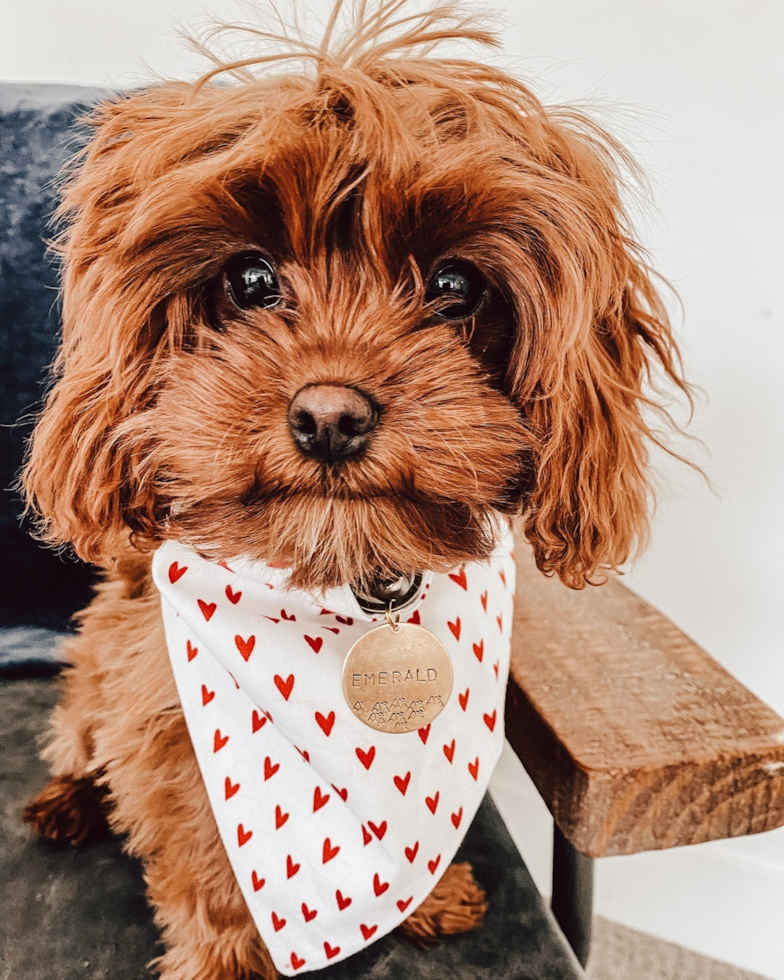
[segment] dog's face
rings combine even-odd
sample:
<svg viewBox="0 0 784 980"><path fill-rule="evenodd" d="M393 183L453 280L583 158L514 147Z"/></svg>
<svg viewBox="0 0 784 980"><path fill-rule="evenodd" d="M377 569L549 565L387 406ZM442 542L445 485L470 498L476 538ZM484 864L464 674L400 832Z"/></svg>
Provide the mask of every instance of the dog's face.
<svg viewBox="0 0 784 980"><path fill-rule="evenodd" d="M103 107L84 159L64 194L64 343L57 382L35 435L25 480L53 540L68 541L87 559L107 560L127 546L128 530L138 548L175 536L214 557L250 556L290 567L293 584L315 589L427 568L443 570L490 553L493 512L520 513L541 568L574 585L623 560L646 525L646 425L640 412L643 382L653 360L678 384L672 338L655 294L624 227L610 142L576 114L546 112L527 90L494 69L436 61L372 59L372 51L358 67L324 66L317 74L247 82L233 87L172 85L137 93Z"/></svg>

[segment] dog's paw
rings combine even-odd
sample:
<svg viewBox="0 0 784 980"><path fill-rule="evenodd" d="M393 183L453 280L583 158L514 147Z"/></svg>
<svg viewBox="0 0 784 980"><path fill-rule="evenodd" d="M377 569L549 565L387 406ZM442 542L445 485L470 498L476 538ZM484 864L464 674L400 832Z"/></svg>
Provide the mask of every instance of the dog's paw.
<svg viewBox="0 0 784 980"><path fill-rule="evenodd" d="M430 895L400 927L404 934L422 945L426 945L449 935L470 931L482 925L487 907L484 893L474 879L470 863L451 864Z"/></svg>
<svg viewBox="0 0 784 980"><path fill-rule="evenodd" d="M41 792L23 811L23 819L42 837L58 844L81 846L108 836L110 831L106 816L109 808L108 792L104 787L98 786L89 778L78 778L71 776L60 776L52 779Z"/></svg>

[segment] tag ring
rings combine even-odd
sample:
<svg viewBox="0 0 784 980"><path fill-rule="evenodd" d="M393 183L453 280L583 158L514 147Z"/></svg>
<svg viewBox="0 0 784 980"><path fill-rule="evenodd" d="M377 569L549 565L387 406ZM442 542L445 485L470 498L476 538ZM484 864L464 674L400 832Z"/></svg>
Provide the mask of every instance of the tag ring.
<svg viewBox="0 0 784 980"><path fill-rule="evenodd" d="M396 634L399 630L400 613L394 613L393 608L395 601L393 598L389 603L385 610L385 616L387 624Z"/></svg>

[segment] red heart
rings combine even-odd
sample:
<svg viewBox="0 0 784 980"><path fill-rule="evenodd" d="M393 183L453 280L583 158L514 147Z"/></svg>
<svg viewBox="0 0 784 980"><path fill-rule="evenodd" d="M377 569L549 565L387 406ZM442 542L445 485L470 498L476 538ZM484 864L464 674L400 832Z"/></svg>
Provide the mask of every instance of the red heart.
<svg viewBox="0 0 784 980"><path fill-rule="evenodd" d="M435 814L438 804L440 797L440 791L438 791L434 797L426 797L426 803L432 814Z"/></svg>
<svg viewBox="0 0 784 980"><path fill-rule="evenodd" d="M241 635L236 635L234 638L235 645L246 663L248 661L254 649L256 641L255 635L251 635L246 641Z"/></svg>
<svg viewBox="0 0 784 980"><path fill-rule="evenodd" d="M237 835L238 843L240 847L244 846L251 837L252 837L253 831L251 830L246 831L242 823L240 823L237 828Z"/></svg>
<svg viewBox="0 0 784 980"><path fill-rule="evenodd" d="M314 791L313 810L314 813L327 803L330 798L330 794L323 794L319 786L316 786Z"/></svg>
<svg viewBox="0 0 784 980"><path fill-rule="evenodd" d="M358 747L356 749L356 754L360 761L368 771L375 757L376 750L375 746L371 746L369 750L365 751Z"/></svg>
<svg viewBox="0 0 784 980"><path fill-rule="evenodd" d="M264 618L266 618L276 624L280 623L280 619L265 615Z"/></svg>
<svg viewBox="0 0 784 980"><path fill-rule="evenodd" d="M225 779L225 799L227 800L234 796L238 792L240 788L240 783L232 784L230 777L227 776Z"/></svg>
<svg viewBox="0 0 784 980"><path fill-rule="evenodd" d="M379 825L374 824L372 821L368 820L368 825L374 834L380 841L384 836L387 830L387 821L385 820Z"/></svg>
<svg viewBox="0 0 784 980"><path fill-rule="evenodd" d="M225 560L220 560L217 564L221 567L225 569L227 571L233 574L233 570L230 567Z"/></svg>
<svg viewBox="0 0 784 980"><path fill-rule="evenodd" d="M340 953L341 949L339 946L334 948L326 941L323 943L327 959L332 959Z"/></svg>
<svg viewBox="0 0 784 980"><path fill-rule="evenodd" d="M215 691L209 691L206 685L202 684L201 688L202 702L203 706L205 706L212 701L215 696Z"/></svg>
<svg viewBox="0 0 784 980"><path fill-rule="evenodd" d="M187 640L186 645L188 662L192 661L198 653L198 648L193 646L190 640Z"/></svg>
<svg viewBox="0 0 784 980"><path fill-rule="evenodd" d="M320 615L333 615L332 611L325 608L321 608Z"/></svg>
<svg viewBox="0 0 784 980"><path fill-rule="evenodd" d="M482 638L478 644L476 643L472 644L474 654L480 663L482 662L484 653L484 642Z"/></svg>
<svg viewBox="0 0 784 980"><path fill-rule="evenodd" d="M335 627L324 626L320 628L322 628L329 631L334 633L335 634L339 634L340 632L339 628Z"/></svg>
<svg viewBox="0 0 784 980"><path fill-rule="evenodd" d="M478 756L473 763L469 762L468 764L468 768L471 774L475 781L478 779L479 761Z"/></svg>
<svg viewBox="0 0 784 980"><path fill-rule="evenodd" d="M486 590L480 597L481 603L485 612L487 611L487 607L488 593Z"/></svg>
<svg viewBox="0 0 784 980"><path fill-rule="evenodd" d="M360 927L363 937L366 941L370 939L376 932L378 927L377 925L369 926L360 923Z"/></svg>
<svg viewBox="0 0 784 980"><path fill-rule="evenodd" d="M313 910L309 909L307 905L303 902L301 906L302 913L304 918L306 922L309 922L318 915L318 910L314 909Z"/></svg>
<svg viewBox="0 0 784 980"><path fill-rule="evenodd" d="M465 568L461 567L458 573L450 573L449 578L460 586L462 589L467 591L467 582Z"/></svg>
<svg viewBox="0 0 784 980"><path fill-rule="evenodd" d="M294 747L298 749L297 750L301 755L306 762L309 762L309 754L307 750L300 749L300 748L296 746Z"/></svg>
<svg viewBox="0 0 784 980"><path fill-rule="evenodd" d="M408 907L413 899L412 895L410 898L404 901L399 899L396 904L400 911L400 912L404 912Z"/></svg>
<svg viewBox="0 0 784 980"><path fill-rule="evenodd" d="M235 593L232 588L230 584L226 586L225 593L230 602L235 605L239 602L242 596L242 592L240 591Z"/></svg>
<svg viewBox="0 0 784 980"><path fill-rule="evenodd" d="M496 618L497 623L500 631L503 632L503 621L502 616L500 613Z"/></svg>
<svg viewBox="0 0 784 980"><path fill-rule="evenodd" d="M255 892L259 891L264 885L266 880L258 876L256 871L254 869L252 872L252 881L253 887Z"/></svg>
<svg viewBox="0 0 784 980"><path fill-rule="evenodd" d="M314 652L318 654L323 645L323 638L321 637L313 638L307 635L303 636L307 642Z"/></svg>
<svg viewBox="0 0 784 980"><path fill-rule="evenodd" d="M187 571L187 566L181 567L178 566L178 562L174 561L170 566L168 572L169 579L171 584L175 584Z"/></svg>
<svg viewBox="0 0 784 980"><path fill-rule="evenodd" d="M352 617L343 617L339 615L336 615L336 621L344 625L348 625L349 626L353 625L354 621Z"/></svg>
<svg viewBox="0 0 784 980"><path fill-rule="evenodd" d="M353 900L351 897L344 897L340 890L336 890L336 899L339 910L342 911L351 905Z"/></svg>
<svg viewBox="0 0 784 980"><path fill-rule="evenodd" d="M281 618L285 620L292 621L296 621L296 615L292 614L292 615L287 614L285 610L281 608Z"/></svg>
<svg viewBox="0 0 784 980"><path fill-rule="evenodd" d="M216 729L214 735L214 752L216 753L225 746L229 739L229 735L222 736L219 729Z"/></svg>
<svg viewBox="0 0 784 980"><path fill-rule="evenodd" d="M257 709L254 709L252 717L252 731L254 733L261 729L267 722L267 718L260 713Z"/></svg>
<svg viewBox="0 0 784 980"><path fill-rule="evenodd" d="M465 692L458 695L458 699L461 707L464 712L466 709L470 693L470 688L467 688Z"/></svg>
<svg viewBox="0 0 784 980"><path fill-rule="evenodd" d="M443 750L446 757L450 764L453 762L453 758L455 749L455 739L453 739L450 745L443 745Z"/></svg>
<svg viewBox="0 0 784 980"><path fill-rule="evenodd" d="M315 718L324 733L328 737L330 734L335 721L335 714L334 710L330 712L328 716L324 716L321 712L317 711L315 713Z"/></svg>
<svg viewBox="0 0 784 980"><path fill-rule="evenodd" d="M293 969L297 970L303 966L307 961L303 958L298 957L296 953L292 951L291 958L291 963Z"/></svg>
<svg viewBox="0 0 784 980"><path fill-rule="evenodd" d="M347 788L341 789L337 788L334 784L331 784L332 788L337 792L344 802L347 800L348 792Z"/></svg>
<svg viewBox="0 0 784 980"><path fill-rule="evenodd" d="M455 638L458 642L460 638L461 628L461 621L459 616L454 623L449 620L447 624Z"/></svg>
<svg viewBox="0 0 784 980"><path fill-rule="evenodd" d="M270 757L265 757L264 766L264 780L267 781L279 770L281 764L277 763L273 764Z"/></svg>
<svg viewBox="0 0 784 980"><path fill-rule="evenodd" d="M418 609L405 621L408 623L417 625L421 625L420 613Z"/></svg>
<svg viewBox="0 0 784 980"><path fill-rule="evenodd" d="M294 685L294 675L291 673L285 681L277 673L274 677L274 681L278 689L286 701L288 700Z"/></svg>
<svg viewBox="0 0 784 980"><path fill-rule="evenodd" d="M295 875L299 870L301 866L300 863L295 863L290 855L287 855L286 866L287 864L287 878L289 879Z"/></svg>
<svg viewBox="0 0 784 980"><path fill-rule="evenodd" d="M198 605L206 621L209 621L213 615L217 607L217 603L206 603L201 599L197 599Z"/></svg>
<svg viewBox="0 0 784 980"><path fill-rule="evenodd" d="M423 744L426 744L429 736L430 730L430 723L428 725L418 730L418 734Z"/></svg>
<svg viewBox="0 0 784 980"><path fill-rule="evenodd" d="M322 863L325 864L336 856L340 850L340 846L338 845L333 846L328 836L323 842L322 859L323 859Z"/></svg>
<svg viewBox="0 0 784 980"><path fill-rule="evenodd" d="M364 825L362 825L363 842L363 846L367 846L373 839L372 835Z"/></svg>
<svg viewBox="0 0 784 980"><path fill-rule="evenodd" d="M278 805L276 805L275 819L276 823L276 829L280 829L287 821L289 819L290 813L282 811L281 807Z"/></svg>
<svg viewBox="0 0 784 980"><path fill-rule="evenodd" d="M389 882L381 882L381 881L377 872L374 876L373 883L374 891L377 898L384 893L389 887Z"/></svg>
<svg viewBox="0 0 784 980"><path fill-rule="evenodd" d="M498 660L494 663L493 667L495 674L496 679L498 679L499 675L499 660Z"/></svg>
<svg viewBox="0 0 784 980"><path fill-rule="evenodd" d="M497 718L497 710L493 710L492 715L485 713L483 716L484 721L487 726L492 733L493 733Z"/></svg>
<svg viewBox="0 0 784 980"><path fill-rule="evenodd" d="M506 578L505 573L503 570L499 570L499 576L501 579L505 587L507 585L507 581Z"/></svg>
<svg viewBox="0 0 784 980"><path fill-rule="evenodd" d="M437 857L429 861L428 862L428 868L432 875L434 874L439 864L441 855L439 854Z"/></svg>
<svg viewBox="0 0 784 980"><path fill-rule="evenodd" d="M405 854L409 862L412 863L416 857L419 847L419 843L418 841L411 847L405 847Z"/></svg>
<svg viewBox="0 0 784 980"><path fill-rule="evenodd" d="M273 926L276 932L280 931L286 924L287 920L284 918L278 916L275 911L272 911L271 916Z"/></svg>
<svg viewBox="0 0 784 980"><path fill-rule="evenodd" d="M401 794L405 796L411 777L411 771L408 771L405 777L398 776L394 776L394 782Z"/></svg>
<svg viewBox="0 0 784 980"><path fill-rule="evenodd" d="M458 829L462 819L463 812L463 808L462 807L455 813L451 813L451 819L455 829Z"/></svg>

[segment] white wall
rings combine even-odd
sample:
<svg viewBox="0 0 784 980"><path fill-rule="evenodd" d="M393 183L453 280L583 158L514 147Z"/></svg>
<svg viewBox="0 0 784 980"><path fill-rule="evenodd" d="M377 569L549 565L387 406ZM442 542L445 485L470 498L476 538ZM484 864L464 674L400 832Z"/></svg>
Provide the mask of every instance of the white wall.
<svg viewBox="0 0 784 980"><path fill-rule="evenodd" d="M547 101L591 100L604 121L624 137L651 173L658 212L637 215L657 267L677 285L686 313L680 329L690 376L707 391L709 402L700 406L693 429L711 449L707 467L717 488L716 495L682 469L662 460L662 485L652 547L628 577L633 587L667 614L751 688L784 715L784 642L782 632L784 534L780 514L784 500L784 406L780 378L784 369L784 126L784 2L775 0L510 0L505 7L505 62L529 78ZM752 838L599 863L597 908L605 915L779 979L784 976L784 831ZM193 71L194 59L172 36L179 22L193 25L210 12L222 18L242 17L242 8L228 0L139 0L122 4L105 0L0 0L0 78L133 85L145 80L142 64L172 75ZM545 886L549 845L547 817L528 783L513 779L514 760L505 757L493 786L531 866Z"/></svg>

